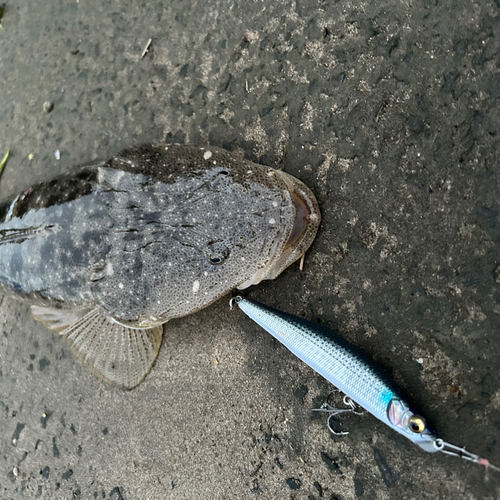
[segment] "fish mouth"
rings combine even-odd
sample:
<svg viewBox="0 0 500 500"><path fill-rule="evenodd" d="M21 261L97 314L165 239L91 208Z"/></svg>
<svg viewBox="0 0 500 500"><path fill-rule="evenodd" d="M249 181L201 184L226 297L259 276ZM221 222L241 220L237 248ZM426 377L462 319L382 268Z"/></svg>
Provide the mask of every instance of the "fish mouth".
<svg viewBox="0 0 500 500"><path fill-rule="evenodd" d="M282 230L278 234L272 246L268 263L237 288L244 289L263 280L274 279L287 267L302 256L310 246L316 235L321 219L319 207L315 197L308 187L299 180L279 170L278 173L284 181L289 191L296 214L293 226L287 235Z"/></svg>

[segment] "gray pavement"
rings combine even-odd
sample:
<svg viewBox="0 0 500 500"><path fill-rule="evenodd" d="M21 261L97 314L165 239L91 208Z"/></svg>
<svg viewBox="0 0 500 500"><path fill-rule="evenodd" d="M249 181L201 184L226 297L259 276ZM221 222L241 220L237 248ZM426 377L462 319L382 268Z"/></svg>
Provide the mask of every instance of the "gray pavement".
<svg viewBox="0 0 500 500"><path fill-rule="evenodd" d="M393 376L442 437L500 464L500 100L500 4L499 0L334 1L185 1L7 0L0 33L0 157L9 146L12 153L1 180L2 201L36 182L140 142L177 141L220 145L254 161L281 168L305 181L316 194L323 212L323 224L300 272L296 264L275 280L249 289L249 296L332 328L373 355ZM245 499L497 499L500 495L500 473L485 480L484 467L424 452L368 415L341 419L350 436L332 439L322 418L309 411L327 397L329 385L223 299L195 315L167 323L159 359L143 384L129 393L110 388L78 364L61 338L30 318L28 305L7 296L0 298L0 499ZM256 41L244 42L245 29L259 32ZM50 113L43 109L45 101L54 104Z"/></svg>

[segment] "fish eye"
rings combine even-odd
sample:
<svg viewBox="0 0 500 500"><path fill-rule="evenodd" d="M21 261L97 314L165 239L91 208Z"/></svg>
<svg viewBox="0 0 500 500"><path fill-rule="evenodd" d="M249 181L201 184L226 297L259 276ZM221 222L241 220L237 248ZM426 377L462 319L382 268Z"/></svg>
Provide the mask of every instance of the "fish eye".
<svg viewBox="0 0 500 500"><path fill-rule="evenodd" d="M229 172L225 170L223 170L219 172L219 174L224 175L229 175Z"/></svg>
<svg viewBox="0 0 500 500"><path fill-rule="evenodd" d="M211 242L208 246L208 252L207 252L210 263L215 265L219 265L223 263L228 257L230 253L229 248L226 247L223 242Z"/></svg>
<svg viewBox="0 0 500 500"><path fill-rule="evenodd" d="M426 426L426 422L424 418L416 414L411 417L410 418L408 422L409 427L412 432L420 434L421 433L425 430Z"/></svg>

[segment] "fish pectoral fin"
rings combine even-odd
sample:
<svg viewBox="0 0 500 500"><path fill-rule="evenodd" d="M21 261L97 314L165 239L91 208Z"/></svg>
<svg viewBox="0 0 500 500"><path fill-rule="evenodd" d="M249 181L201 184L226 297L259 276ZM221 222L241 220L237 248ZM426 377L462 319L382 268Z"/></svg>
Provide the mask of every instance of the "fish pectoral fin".
<svg viewBox="0 0 500 500"><path fill-rule="evenodd" d="M62 332L71 325L75 323L84 315L89 312L89 309L77 310L70 310L33 305L31 308L31 312L34 318L35 319L45 324L50 329L60 332Z"/></svg>
<svg viewBox="0 0 500 500"><path fill-rule="evenodd" d="M132 389L140 383L150 370L158 354L162 339L163 329L161 325L151 328L137 329L124 326L117 323L111 318L102 314L97 308L88 312L67 328L62 333L69 343L72 350L79 360L92 371L107 382L125 389Z"/></svg>
<svg viewBox="0 0 500 500"><path fill-rule="evenodd" d="M139 384L150 370L157 356L161 344L163 329L161 325L153 328L135 329L118 324L110 317L104 315L97 309L82 309L70 310L32 305L31 311L34 318L43 323L50 329L60 332L68 341L72 350L80 361L93 372L106 381L114 385L127 389L131 389Z"/></svg>

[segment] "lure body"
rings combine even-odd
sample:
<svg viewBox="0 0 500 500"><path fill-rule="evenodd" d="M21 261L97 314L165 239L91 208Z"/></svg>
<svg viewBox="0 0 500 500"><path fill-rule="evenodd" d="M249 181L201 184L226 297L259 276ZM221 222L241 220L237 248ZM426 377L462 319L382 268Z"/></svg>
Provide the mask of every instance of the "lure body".
<svg viewBox="0 0 500 500"><path fill-rule="evenodd" d="M401 391L378 365L362 351L331 331L308 321L274 309L254 301L237 297L235 301L241 310L283 344L294 354L357 403L383 422L418 445L426 451L431 452L442 451L442 441L436 437L434 431L428 428L423 418L413 412L401 394Z"/></svg>

